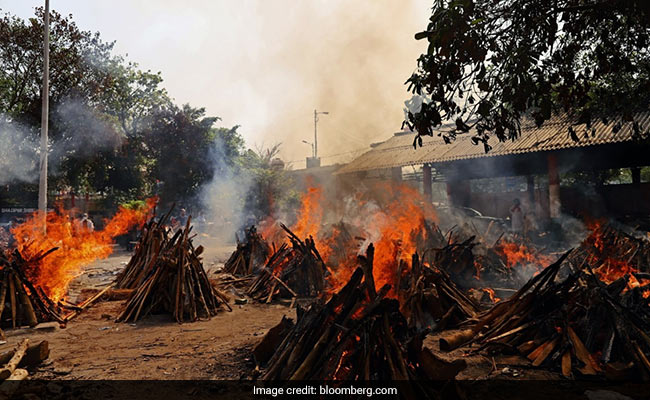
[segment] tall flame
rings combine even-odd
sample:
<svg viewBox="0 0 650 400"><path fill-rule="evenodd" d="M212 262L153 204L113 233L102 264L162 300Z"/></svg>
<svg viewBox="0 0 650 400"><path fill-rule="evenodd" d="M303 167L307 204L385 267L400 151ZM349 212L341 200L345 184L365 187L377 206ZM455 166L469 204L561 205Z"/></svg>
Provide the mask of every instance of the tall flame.
<svg viewBox="0 0 650 400"><path fill-rule="evenodd" d="M119 208L117 213L109 220L105 221L105 229L98 231L92 231L83 227L81 221L72 217L62 209L48 212L45 217L46 230L43 230L43 217L38 213L33 214L23 223L11 229L16 241L17 248L25 259L29 260L54 247L59 249L31 266L30 270L25 272L35 286L40 286L52 300L57 301L65 296L69 284L82 268L95 260L106 258L112 253L113 249L111 245L116 237L126 233L135 226L142 226L147 219L158 199L153 198L146 201L146 206L136 209Z"/></svg>
<svg viewBox="0 0 650 400"><path fill-rule="evenodd" d="M385 284L390 284L394 287L397 280L399 261L403 259L408 261L416 249L417 235L423 231L425 220L437 220L433 206L425 200L418 190L405 184L395 183L378 183L370 190L379 197L379 208L363 215L342 215L339 219L347 218L369 238L363 249L372 241L375 245L374 268L375 283L378 289ZM299 237L313 236L319 251L330 271L329 282L333 291L337 290L347 282L356 266L353 260L348 259L340 260L340 253L347 253L340 248L339 231L335 226L323 230L324 208L326 201L321 187L312 184L302 197L297 221L292 227L292 231ZM356 211L362 209L368 201L363 199L363 195L357 194L354 198ZM342 245L357 247L350 250L355 254L360 251L356 242L347 240ZM346 208L328 204L329 210L338 210Z"/></svg>

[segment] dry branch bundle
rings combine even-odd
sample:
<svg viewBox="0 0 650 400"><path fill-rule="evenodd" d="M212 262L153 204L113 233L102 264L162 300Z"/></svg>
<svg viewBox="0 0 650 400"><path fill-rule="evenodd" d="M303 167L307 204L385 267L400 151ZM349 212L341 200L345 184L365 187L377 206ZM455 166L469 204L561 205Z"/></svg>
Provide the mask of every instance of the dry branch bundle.
<svg viewBox="0 0 650 400"><path fill-rule="evenodd" d="M116 288L134 289L117 321L136 321L150 313L171 313L177 322L194 321L200 318L208 318L216 314L222 304L229 308L226 297L212 286L203 267L200 257L203 250L202 246L195 248L190 237L191 227L191 218L188 219L185 227L173 232L164 225L171 211L157 221L153 218L146 224L134 255L115 281Z"/></svg>
<svg viewBox="0 0 650 400"><path fill-rule="evenodd" d="M245 229L245 237L241 242L237 236L237 248L226 262L224 266L223 272L239 277L258 273L264 265L272 251L269 245L258 232L254 225L249 228Z"/></svg>
<svg viewBox="0 0 650 400"><path fill-rule="evenodd" d="M35 287L26 275L26 271L31 270L30 266L36 263L58 248L54 248L48 251L44 252L29 260L25 260L17 249L0 254L0 327L10 327L14 328L25 325L34 326L42 322L56 321L60 323L64 322L61 306L53 302L40 287ZM10 307L5 307L6 303Z"/></svg>
<svg viewBox="0 0 650 400"><path fill-rule="evenodd" d="M291 245L284 244L270 257L262 271L251 284L247 292L249 296L255 300L268 303L276 297L290 298L295 297L313 297L321 294L325 286L325 275L326 267L311 237L302 241L283 224L279 225L287 232Z"/></svg>

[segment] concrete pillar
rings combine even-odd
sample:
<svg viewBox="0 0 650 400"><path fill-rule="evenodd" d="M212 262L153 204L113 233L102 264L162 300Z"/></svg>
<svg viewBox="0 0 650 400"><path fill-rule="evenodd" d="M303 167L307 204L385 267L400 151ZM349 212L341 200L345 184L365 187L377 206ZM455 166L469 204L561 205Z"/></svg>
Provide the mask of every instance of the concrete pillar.
<svg viewBox="0 0 650 400"><path fill-rule="evenodd" d="M547 156L547 160L549 184L549 212L551 218L559 218L561 213L560 186L560 180L557 162L557 158L555 154L552 153Z"/></svg>
<svg viewBox="0 0 650 400"><path fill-rule="evenodd" d="M471 188L469 180L460 180L456 181L447 181L447 192L449 200L452 205L464 207L469 207L471 203Z"/></svg>
<svg viewBox="0 0 650 400"><path fill-rule="evenodd" d="M531 206L534 210L535 200L535 183L534 176L532 175L528 175L527 178L527 188L528 198Z"/></svg>
<svg viewBox="0 0 650 400"><path fill-rule="evenodd" d="M635 185L640 185L641 181L641 168L639 167L633 167L635 168L631 168L632 182Z"/></svg>
<svg viewBox="0 0 650 400"><path fill-rule="evenodd" d="M400 167L394 167L392 168L391 169L391 179L394 181L402 181L402 168Z"/></svg>
<svg viewBox="0 0 650 400"><path fill-rule="evenodd" d="M428 202L432 202L432 170L430 164L423 164L423 193L425 198Z"/></svg>

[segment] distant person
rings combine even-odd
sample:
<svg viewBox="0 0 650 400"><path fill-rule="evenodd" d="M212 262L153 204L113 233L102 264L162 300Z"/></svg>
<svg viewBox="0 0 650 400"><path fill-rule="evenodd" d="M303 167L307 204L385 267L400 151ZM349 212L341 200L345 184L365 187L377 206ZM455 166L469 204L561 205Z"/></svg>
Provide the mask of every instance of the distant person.
<svg viewBox="0 0 650 400"><path fill-rule="evenodd" d="M188 219L188 215L186 210L185 208L181 208L180 210L180 214L178 220L179 224L184 227L186 224Z"/></svg>
<svg viewBox="0 0 650 400"><path fill-rule="evenodd" d="M80 224L83 230L89 232L93 232L94 230L94 224L87 213L84 213L80 222Z"/></svg>
<svg viewBox="0 0 650 400"><path fill-rule="evenodd" d="M524 226L524 217L519 198L515 198L512 205L510 209L511 223L511 229L514 234L519 235L523 234Z"/></svg>

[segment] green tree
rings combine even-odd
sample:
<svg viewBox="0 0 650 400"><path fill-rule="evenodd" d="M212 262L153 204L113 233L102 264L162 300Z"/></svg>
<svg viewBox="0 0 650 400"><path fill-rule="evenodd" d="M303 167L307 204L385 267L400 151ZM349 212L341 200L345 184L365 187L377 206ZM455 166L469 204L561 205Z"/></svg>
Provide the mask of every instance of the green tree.
<svg viewBox="0 0 650 400"><path fill-rule="evenodd" d="M212 179L214 172L214 163L211 156L211 150L216 137L213 125L219 118L205 116L205 108L195 108L185 105L181 108L172 105L167 108L155 111L151 117L151 121L145 130L143 143L152 162L150 173L152 177L161 182L160 195L165 202L176 201L190 202L198 193L201 187Z"/></svg>
<svg viewBox="0 0 650 400"><path fill-rule="evenodd" d="M255 150L249 149L241 158L240 164L245 165L244 172L248 177L251 184L246 198L246 209L254 212L257 219L261 219L268 216L273 215L280 211L284 211L292 205L291 201L295 199L295 193L291 190L292 182L288 177L284 168L284 164L278 159L281 144L279 143L265 149L259 148Z"/></svg>
<svg viewBox="0 0 650 400"><path fill-rule="evenodd" d="M594 118L602 118L605 123L613 121L615 131L623 123L630 122L637 135L642 135L638 122L634 121L632 104L646 110L650 102L650 2L642 0L436 0L427 30L416 34L416 39L426 39L429 44L427 52L419 57L417 70L406 82L410 91L425 98L424 103L408 112L404 125L418 132L413 145L421 143L421 135L432 136L436 127L447 121L455 121L454 128L441 133L448 142L456 133L466 132L473 127L479 132L473 140L484 144L486 152L490 150L489 135L493 134L501 141L519 137L521 117L531 116L539 126L550 118L554 111L566 112L576 124L586 124L588 130Z"/></svg>

